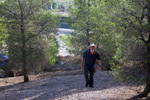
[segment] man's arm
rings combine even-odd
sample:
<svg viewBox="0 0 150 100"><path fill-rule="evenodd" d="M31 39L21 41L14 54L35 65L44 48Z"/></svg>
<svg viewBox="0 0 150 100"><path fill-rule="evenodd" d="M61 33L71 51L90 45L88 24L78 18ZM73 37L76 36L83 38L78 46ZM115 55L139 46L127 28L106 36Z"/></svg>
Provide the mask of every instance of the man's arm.
<svg viewBox="0 0 150 100"><path fill-rule="evenodd" d="M84 64L85 58L82 57L81 65L81 69L84 69Z"/></svg>
<svg viewBox="0 0 150 100"><path fill-rule="evenodd" d="M101 60L98 60L99 67L99 71L103 70L102 69Z"/></svg>

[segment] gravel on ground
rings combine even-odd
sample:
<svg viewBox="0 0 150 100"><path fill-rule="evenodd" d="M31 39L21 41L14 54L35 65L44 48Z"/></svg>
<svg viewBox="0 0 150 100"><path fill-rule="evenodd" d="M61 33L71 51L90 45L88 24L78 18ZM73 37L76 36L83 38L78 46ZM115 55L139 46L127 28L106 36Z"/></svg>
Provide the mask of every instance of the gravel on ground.
<svg viewBox="0 0 150 100"><path fill-rule="evenodd" d="M12 84L0 87L0 100L123 100L128 99L135 95L137 95L137 88L136 86L124 84L120 82L116 82L113 80L113 76L109 73L111 72L100 71L102 72L97 71L94 76L94 88L85 87L85 80L83 75L72 75L62 76L64 75L53 77L49 77L44 78L44 75L46 75L48 76L48 73L46 74L43 74L43 77L39 78L39 76L33 77L32 75L33 81L25 83ZM4 82L10 80L13 82L12 80L16 79L17 80L23 77L15 77L13 78L0 79L0 82ZM38 79L36 80L34 80L35 79L33 78Z"/></svg>

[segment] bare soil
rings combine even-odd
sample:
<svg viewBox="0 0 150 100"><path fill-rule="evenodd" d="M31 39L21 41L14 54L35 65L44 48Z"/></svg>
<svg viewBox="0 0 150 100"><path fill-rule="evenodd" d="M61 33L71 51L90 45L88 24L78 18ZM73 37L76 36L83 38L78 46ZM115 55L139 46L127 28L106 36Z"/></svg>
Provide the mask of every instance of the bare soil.
<svg viewBox="0 0 150 100"><path fill-rule="evenodd" d="M140 87L137 87L129 84L125 84L118 82L117 83L113 80L113 76L109 73L111 72L101 71L102 72L97 71L94 76L94 88L85 87L85 80L83 74L83 70L78 70L74 71L57 71L54 73L45 73L37 75L31 75L30 78L31 81L26 83L22 83L23 81L23 76L17 77L0 79L0 100L125 100L130 98L138 94L139 90L142 91Z"/></svg>

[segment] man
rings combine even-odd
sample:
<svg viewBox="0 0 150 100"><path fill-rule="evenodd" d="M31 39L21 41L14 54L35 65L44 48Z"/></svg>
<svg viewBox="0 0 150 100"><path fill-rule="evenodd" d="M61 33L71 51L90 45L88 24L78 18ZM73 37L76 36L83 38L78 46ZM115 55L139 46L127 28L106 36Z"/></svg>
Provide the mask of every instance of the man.
<svg viewBox="0 0 150 100"><path fill-rule="evenodd" d="M86 81L86 85L84 86L88 87L89 85L89 87L94 88L93 85L93 80L94 70L95 72L94 66L97 58L99 66L99 71L101 71L101 59L99 54L96 50L95 52L96 46L94 44L90 44L89 49L84 52L81 63L81 69L84 69L84 74ZM88 78L88 73L90 73L90 78Z"/></svg>

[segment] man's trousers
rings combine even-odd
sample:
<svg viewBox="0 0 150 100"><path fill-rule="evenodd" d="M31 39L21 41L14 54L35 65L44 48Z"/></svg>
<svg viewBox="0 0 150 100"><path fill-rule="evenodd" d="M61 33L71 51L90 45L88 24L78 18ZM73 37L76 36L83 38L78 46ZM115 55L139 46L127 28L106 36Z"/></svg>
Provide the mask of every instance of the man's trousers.
<svg viewBox="0 0 150 100"><path fill-rule="evenodd" d="M93 80L94 70L94 66L93 68L89 68L86 66L84 66L84 75L86 80L86 84L91 85L89 86L93 86ZM88 74L88 72L90 74L90 78Z"/></svg>

